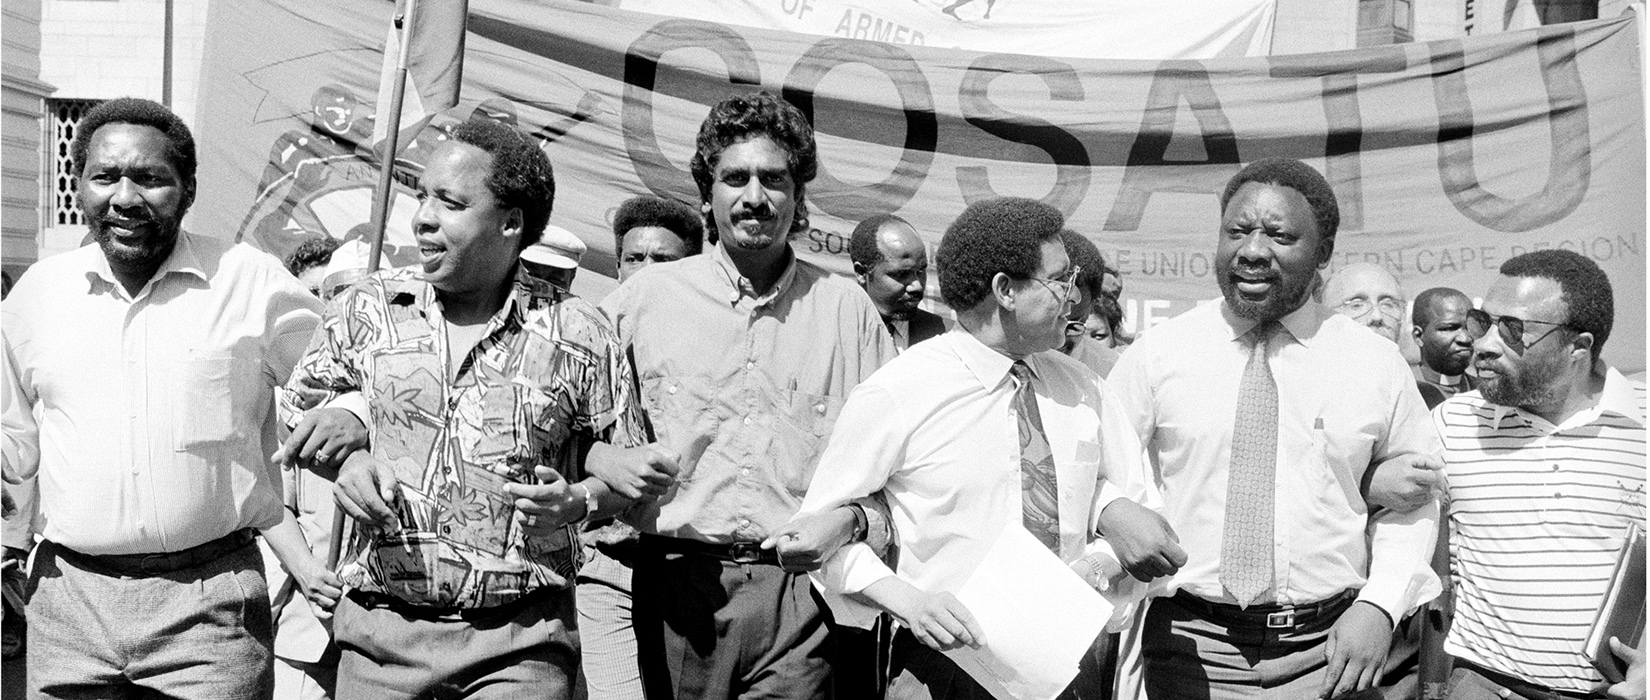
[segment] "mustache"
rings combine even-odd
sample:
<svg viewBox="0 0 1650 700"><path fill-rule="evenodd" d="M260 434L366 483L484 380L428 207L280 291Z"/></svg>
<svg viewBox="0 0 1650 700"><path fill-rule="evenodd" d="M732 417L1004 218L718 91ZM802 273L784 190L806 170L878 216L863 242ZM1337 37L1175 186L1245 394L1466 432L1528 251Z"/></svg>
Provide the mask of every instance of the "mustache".
<svg viewBox="0 0 1650 700"><path fill-rule="evenodd" d="M763 221L773 219L776 214L772 206L764 203L765 204L751 205L745 206L738 210L731 212L730 219L735 222L751 219Z"/></svg>

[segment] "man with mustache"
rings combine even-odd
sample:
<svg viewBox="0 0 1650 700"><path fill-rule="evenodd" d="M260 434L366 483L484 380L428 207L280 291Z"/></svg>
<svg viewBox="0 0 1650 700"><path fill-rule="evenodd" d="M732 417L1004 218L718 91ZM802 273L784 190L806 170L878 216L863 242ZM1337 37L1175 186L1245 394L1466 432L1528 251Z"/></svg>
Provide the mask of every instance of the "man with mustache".
<svg viewBox="0 0 1650 700"><path fill-rule="evenodd" d="M1430 500L1411 512L1374 511L1359 488L1366 474L1386 462L1410 462L1435 456L1439 448L1407 366L1394 345L1370 342L1366 329L1308 299L1315 275L1331 260L1339 218L1334 192L1319 172L1296 160L1266 159L1249 164L1223 190L1214 270L1224 299L1204 304L1143 334L1108 377L1161 476L1166 515L1189 558L1169 584L1174 596L1153 600L1141 630L1146 690L1153 698L1254 698L1349 697L1371 693L1392 640L1393 624L1440 590L1428 561L1435 535L1437 504ZM1130 534L1102 529L1100 534L1125 552Z"/></svg>
<svg viewBox="0 0 1650 700"><path fill-rule="evenodd" d="M1645 654L1618 639L1609 645L1626 669L1626 681L1609 685L1583 654L1585 637L1601 603L1630 525L1645 525L1646 385L1628 379L1599 358L1613 326L1613 291L1608 277L1592 260L1568 250L1541 250L1512 258L1503 263L1479 310L1468 310L1465 329L1473 339L1473 364L1479 375L1479 390L1453 396L1432 412L1445 449L1452 575L1455 581L1455 614L1444 649L1456 658L1447 696L1456 700L1515 698L1645 698Z"/></svg>
<svg viewBox="0 0 1650 700"><path fill-rule="evenodd" d="M897 350L902 352L910 346L946 332L944 320L937 315L923 310L918 306L924 297L928 264L925 245L915 229L907 222L891 213L866 218L854 230L850 240L850 254L857 280L870 296L893 339Z"/></svg>
<svg viewBox="0 0 1650 700"><path fill-rule="evenodd" d="M103 697L150 694L179 698L269 698L272 691L272 629L265 574L253 533L283 523L281 485L267 458L277 448L274 389L287 378L317 324L321 305L275 258L246 246L181 231L181 221L196 197L196 148L187 126L164 106L145 100L123 98L102 103L83 117L70 153L79 171L77 198L96 244L44 260L30 268L4 306L4 477L9 484L37 473L44 528L32 571L27 683L31 697Z"/></svg>
<svg viewBox="0 0 1650 700"><path fill-rule="evenodd" d="M719 244L701 255L649 266L637 272L601 303L634 358L647 412L659 440L683 454L680 479L672 491L625 517L642 532L633 575L634 619L643 678L649 698L822 698L829 693L836 658L826 612L803 572L852 539L888 540L886 524L872 521L877 511L857 502L790 525L847 392L896 354L892 342L867 294L849 281L796 258L789 237L807 229L806 186L818 170L813 130L799 110L773 95L762 92L731 97L713 106L700 129L691 166L707 226L718 231ZM866 697L874 690L838 691L844 697Z"/></svg>
<svg viewBox="0 0 1650 700"><path fill-rule="evenodd" d="M1471 361L1473 338L1467 333L1467 314L1473 309L1471 300L1463 293L1453 289L1441 287L1425 290L1415 299L1412 332L1419 346L1422 362L1418 369L1419 377L1417 385L1430 410L1451 396L1477 388L1477 379L1465 372Z"/></svg>

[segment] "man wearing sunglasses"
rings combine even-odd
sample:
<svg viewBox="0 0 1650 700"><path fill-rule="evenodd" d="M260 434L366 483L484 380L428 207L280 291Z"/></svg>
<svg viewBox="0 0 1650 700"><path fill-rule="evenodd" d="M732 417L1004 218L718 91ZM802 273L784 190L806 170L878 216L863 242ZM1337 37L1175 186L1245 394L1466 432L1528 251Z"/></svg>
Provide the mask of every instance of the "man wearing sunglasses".
<svg viewBox="0 0 1650 700"><path fill-rule="evenodd" d="M1473 363L1479 374L1479 391L1456 395L1432 413L1444 441L1456 614L1444 648L1456 658L1448 696L1456 700L1519 698L1645 698L1644 653L1617 642L1610 643L1628 681L1610 686L1584 655L1584 640L1605 592L1630 525L1645 522L1645 387L1606 365L1599 357L1613 325L1613 294L1609 279L1591 259L1565 250L1543 250L1508 259L1478 309L1467 311L1466 327L1473 340Z"/></svg>
<svg viewBox="0 0 1650 700"><path fill-rule="evenodd" d="M1441 590L1428 562L1436 531L1437 503L1431 499L1412 512L1375 511L1359 487L1382 464L1433 458L1440 449L1407 365L1394 345L1374 341L1353 321L1309 300L1314 278L1331 260L1339 218L1335 195L1321 174L1297 160L1266 159L1246 166L1224 188L1214 270L1223 297L1151 329L1124 354L1107 381L1117 392L1162 480L1165 513L1189 558L1168 584L1174 596L1152 600L1141 631L1146 691L1151 698L1237 698L1370 697L1391 644L1393 624ZM1115 548L1127 550L1128 535L1101 528Z"/></svg>

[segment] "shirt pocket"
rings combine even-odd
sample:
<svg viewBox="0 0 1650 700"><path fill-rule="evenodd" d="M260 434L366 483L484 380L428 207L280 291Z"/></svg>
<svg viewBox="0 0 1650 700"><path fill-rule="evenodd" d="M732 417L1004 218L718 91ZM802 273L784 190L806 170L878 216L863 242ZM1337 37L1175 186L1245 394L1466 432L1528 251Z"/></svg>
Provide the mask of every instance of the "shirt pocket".
<svg viewBox="0 0 1650 700"><path fill-rule="evenodd" d="M1369 467L1375 438L1362 432L1343 432L1319 429L1313 431L1311 454L1315 461L1313 478L1309 481L1314 493L1309 497L1332 513L1359 512L1365 510L1359 488L1362 477Z"/></svg>
<svg viewBox="0 0 1650 700"><path fill-rule="evenodd" d="M172 406L174 450L189 451L220 444L236 438L235 383L247 380L248 367L242 367L231 350L191 349L174 362L175 370L173 382L174 401Z"/></svg>
<svg viewBox="0 0 1650 700"><path fill-rule="evenodd" d="M843 400L836 397L797 391L786 391L782 396L784 404L775 426L776 438L773 447L777 470L786 489L794 496L801 498L809 487L817 463L842 407Z"/></svg>

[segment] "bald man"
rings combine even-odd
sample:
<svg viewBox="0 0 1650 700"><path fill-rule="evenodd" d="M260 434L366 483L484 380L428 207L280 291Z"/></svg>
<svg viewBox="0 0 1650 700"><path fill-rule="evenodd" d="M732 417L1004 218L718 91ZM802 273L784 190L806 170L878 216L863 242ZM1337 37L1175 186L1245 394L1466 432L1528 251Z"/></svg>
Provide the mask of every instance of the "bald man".
<svg viewBox="0 0 1650 700"><path fill-rule="evenodd" d="M1323 296L1324 305L1366 326L1395 343L1399 343L1405 300L1397 279L1383 267L1370 263L1354 263L1343 268L1334 274L1325 285Z"/></svg>
<svg viewBox="0 0 1650 700"><path fill-rule="evenodd" d="M1465 372L1472 359L1473 337L1467 333L1466 315L1473 308L1472 301L1463 293L1454 289L1440 287L1426 290L1417 297L1412 316L1412 333L1419 346L1422 363L1417 369L1418 387L1430 410L1455 394L1477 389L1476 379Z"/></svg>
<svg viewBox="0 0 1650 700"><path fill-rule="evenodd" d="M945 324L942 318L917 307L924 296L928 263L925 245L915 228L897 216L883 214L864 220L854 230L850 243L850 254L858 283L868 293L894 340L897 350L903 352L907 347L945 332Z"/></svg>

